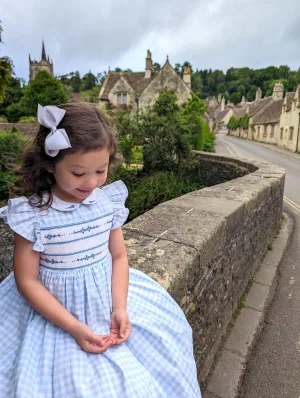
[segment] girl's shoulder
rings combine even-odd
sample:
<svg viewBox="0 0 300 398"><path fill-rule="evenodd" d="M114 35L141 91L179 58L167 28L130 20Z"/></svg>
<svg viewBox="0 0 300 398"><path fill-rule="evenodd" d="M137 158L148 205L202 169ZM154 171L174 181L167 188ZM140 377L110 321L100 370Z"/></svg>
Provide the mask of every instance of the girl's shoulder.
<svg viewBox="0 0 300 398"><path fill-rule="evenodd" d="M126 200L128 196L128 190L126 186L123 181L119 180L109 184L102 188L100 188L100 191L104 192L109 200L112 202L121 202L125 203Z"/></svg>
<svg viewBox="0 0 300 398"><path fill-rule="evenodd" d="M28 240L35 243L34 250L41 251L43 250L40 239L40 231L39 222L36 214L36 210L33 205L36 198L29 198L29 199L24 196L16 198L10 199L9 198L7 206L0 208L0 216L6 224L8 224L13 231Z"/></svg>
<svg viewBox="0 0 300 398"><path fill-rule="evenodd" d="M128 191L126 185L120 179L100 189L100 192L104 193L108 201L112 204L113 212L112 230L116 229L122 226L125 222L128 217L129 211L125 206L125 203L128 196Z"/></svg>

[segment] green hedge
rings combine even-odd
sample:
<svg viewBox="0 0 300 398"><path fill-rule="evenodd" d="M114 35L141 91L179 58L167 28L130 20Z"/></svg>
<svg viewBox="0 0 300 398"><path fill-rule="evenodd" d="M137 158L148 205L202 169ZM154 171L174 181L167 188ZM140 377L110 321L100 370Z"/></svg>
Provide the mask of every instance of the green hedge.
<svg viewBox="0 0 300 398"><path fill-rule="evenodd" d="M8 199L10 187L17 181L17 177L15 175L13 171L16 166L20 163L26 139L19 132L11 131L5 132L0 130L0 200L4 200Z"/></svg>
<svg viewBox="0 0 300 398"><path fill-rule="evenodd" d="M126 185L129 191L129 195L126 204L130 211L128 221L133 219L158 205L159 204L183 195L192 191L198 190L204 187L199 180L195 181L190 177L179 176L171 172L157 172L150 176L143 174L141 170L135 169L127 169L120 166L114 170L113 181L121 179Z"/></svg>

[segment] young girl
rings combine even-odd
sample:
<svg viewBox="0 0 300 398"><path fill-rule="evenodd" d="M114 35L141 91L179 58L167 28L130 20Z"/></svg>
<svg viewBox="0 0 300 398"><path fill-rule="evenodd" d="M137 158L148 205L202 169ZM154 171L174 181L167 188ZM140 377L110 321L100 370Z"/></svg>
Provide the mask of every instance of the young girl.
<svg viewBox="0 0 300 398"><path fill-rule="evenodd" d="M105 184L109 168L116 158L116 143L111 127L101 112L91 105L82 103L70 103L60 106L38 107L38 119L41 126L31 149L26 151L21 171L25 190L33 196L10 199L8 206L1 209L1 215L15 232L14 271L0 284L0 398L7 398L172 398L201 398L196 374L191 329L181 309L163 288L140 271L129 269L121 227L129 214L124 204L128 193L124 183L118 181L99 189Z"/></svg>

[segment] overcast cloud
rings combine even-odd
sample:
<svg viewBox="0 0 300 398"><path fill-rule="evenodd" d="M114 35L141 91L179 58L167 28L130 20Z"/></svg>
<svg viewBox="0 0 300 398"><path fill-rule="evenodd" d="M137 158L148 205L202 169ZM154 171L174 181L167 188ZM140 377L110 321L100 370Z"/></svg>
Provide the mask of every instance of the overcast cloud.
<svg viewBox="0 0 300 398"><path fill-rule="evenodd" d="M146 51L148 47L152 52L154 61L164 64L167 54L172 64L190 61L195 69L227 69L232 66L236 67L247 66L254 68L285 64L296 70L300 67L300 0L288 0L278 3L274 0L126 0L0 0L0 17L2 21L4 45L1 46L1 55L9 55L14 60L16 76L28 79L28 55L40 61L42 37L44 38L47 52L53 60L55 75L79 70L82 75L90 70L95 73L115 67L130 68L135 71L144 70Z"/></svg>

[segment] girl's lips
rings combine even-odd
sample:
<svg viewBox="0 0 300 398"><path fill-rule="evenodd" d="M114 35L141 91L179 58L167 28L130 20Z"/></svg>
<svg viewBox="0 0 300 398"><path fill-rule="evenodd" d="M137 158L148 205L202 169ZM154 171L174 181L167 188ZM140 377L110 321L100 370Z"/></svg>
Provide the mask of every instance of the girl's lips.
<svg viewBox="0 0 300 398"><path fill-rule="evenodd" d="M90 190L86 191L88 190L83 190L78 188L76 189L82 193L87 193L85 194L90 193L93 191Z"/></svg>

